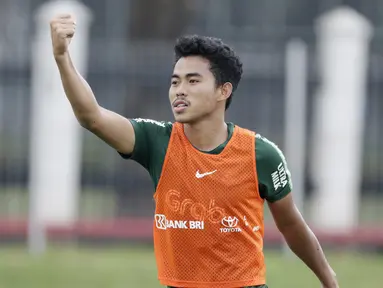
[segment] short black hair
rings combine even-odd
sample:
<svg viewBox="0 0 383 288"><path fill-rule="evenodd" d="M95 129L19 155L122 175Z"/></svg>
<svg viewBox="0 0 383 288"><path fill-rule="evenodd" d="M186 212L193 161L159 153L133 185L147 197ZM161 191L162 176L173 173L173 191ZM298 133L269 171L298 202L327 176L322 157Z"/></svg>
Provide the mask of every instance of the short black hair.
<svg viewBox="0 0 383 288"><path fill-rule="evenodd" d="M210 62L210 69L215 78L217 87L229 82L233 85L233 92L237 89L239 83L241 79L243 70L241 61L232 48L226 44L219 38L195 35L186 35L177 39L174 47L175 55L175 63L182 57L195 56L200 56L206 59ZM225 109L226 109L230 106L233 94L226 100Z"/></svg>

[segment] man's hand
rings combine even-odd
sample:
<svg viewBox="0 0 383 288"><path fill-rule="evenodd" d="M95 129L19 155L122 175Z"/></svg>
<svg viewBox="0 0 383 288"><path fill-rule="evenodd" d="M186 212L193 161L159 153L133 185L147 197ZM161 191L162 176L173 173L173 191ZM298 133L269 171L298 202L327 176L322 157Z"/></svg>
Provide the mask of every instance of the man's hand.
<svg viewBox="0 0 383 288"><path fill-rule="evenodd" d="M67 53L71 40L75 34L76 24L75 20L73 16L69 14L63 14L54 17L50 22L51 36L53 48L53 52L55 57L59 57Z"/></svg>
<svg viewBox="0 0 383 288"><path fill-rule="evenodd" d="M336 278L336 274L334 270L330 267L332 276L333 278L332 277L332 282L331 282L328 284L322 284L322 288L339 288L339 285Z"/></svg>

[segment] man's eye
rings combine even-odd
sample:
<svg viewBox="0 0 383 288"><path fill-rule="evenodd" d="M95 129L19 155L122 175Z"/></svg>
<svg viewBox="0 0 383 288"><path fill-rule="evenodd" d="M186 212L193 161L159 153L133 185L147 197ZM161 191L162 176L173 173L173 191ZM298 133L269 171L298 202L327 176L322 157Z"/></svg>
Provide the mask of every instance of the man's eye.
<svg viewBox="0 0 383 288"><path fill-rule="evenodd" d="M198 83L199 81L195 79L191 79L189 82L192 84Z"/></svg>

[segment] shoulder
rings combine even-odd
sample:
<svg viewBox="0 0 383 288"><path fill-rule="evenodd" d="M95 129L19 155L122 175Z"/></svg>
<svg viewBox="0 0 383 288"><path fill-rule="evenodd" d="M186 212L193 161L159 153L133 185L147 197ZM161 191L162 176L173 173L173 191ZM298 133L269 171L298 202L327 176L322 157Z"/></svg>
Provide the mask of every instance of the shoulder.
<svg viewBox="0 0 383 288"><path fill-rule="evenodd" d="M255 138L256 162L257 172L260 184L262 184L266 187L267 191L266 195L268 200L273 202L282 198L292 191L292 184L290 171L289 171L286 159L281 149L276 144L260 134L256 134Z"/></svg>
<svg viewBox="0 0 383 288"><path fill-rule="evenodd" d="M134 118L130 120L132 124L135 129L147 129L155 131L161 130L165 132L171 132L173 126L173 122L160 121L151 119L141 118Z"/></svg>
<svg viewBox="0 0 383 288"><path fill-rule="evenodd" d="M135 133L136 141L135 146L141 146L143 147L147 146L148 148L156 146L160 146L164 143L168 142L173 129L173 122L159 121L151 119L135 118L130 120L133 126Z"/></svg>
<svg viewBox="0 0 383 288"><path fill-rule="evenodd" d="M172 122L161 121L145 118L133 118L130 120L136 123L141 123L150 124L158 126L165 127L170 124L171 126L172 124Z"/></svg>
<svg viewBox="0 0 383 288"><path fill-rule="evenodd" d="M273 142L267 138L257 133L255 136L256 151L257 153L257 159L269 160L269 161L274 160L283 161L281 162L286 162L285 157L282 151L278 146L278 145Z"/></svg>
<svg viewBox="0 0 383 288"><path fill-rule="evenodd" d="M164 146L166 147L170 137L172 131L173 123L169 122L153 120L154 119L134 118L130 120L134 129L135 139L135 143L134 148L132 154L128 155L120 155L126 159L132 159L137 161L141 163L143 160L141 159L147 159L150 155L154 153L156 146Z"/></svg>

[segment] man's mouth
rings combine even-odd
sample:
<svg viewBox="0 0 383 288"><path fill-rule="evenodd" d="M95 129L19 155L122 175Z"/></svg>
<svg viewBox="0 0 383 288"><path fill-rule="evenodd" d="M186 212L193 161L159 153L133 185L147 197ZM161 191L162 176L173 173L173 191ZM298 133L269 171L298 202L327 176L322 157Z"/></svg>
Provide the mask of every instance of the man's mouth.
<svg viewBox="0 0 383 288"><path fill-rule="evenodd" d="M186 110L186 109L189 105L189 103L187 101L183 100L179 100L181 99L174 101L173 104L173 108L176 113L180 113Z"/></svg>

